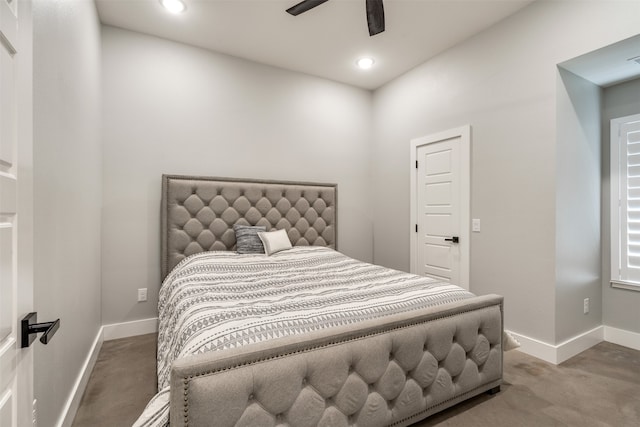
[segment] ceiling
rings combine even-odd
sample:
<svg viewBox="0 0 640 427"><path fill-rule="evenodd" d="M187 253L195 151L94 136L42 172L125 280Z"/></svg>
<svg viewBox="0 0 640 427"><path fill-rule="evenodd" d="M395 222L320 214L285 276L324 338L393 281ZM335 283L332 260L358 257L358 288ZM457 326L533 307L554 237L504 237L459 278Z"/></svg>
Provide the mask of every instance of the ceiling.
<svg viewBox="0 0 640 427"><path fill-rule="evenodd" d="M386 31L371 38L368 34L364 0L331 0L295 18L284 11L301 0L185 0L187 11L179 15L169 14L160 4L159 0L96 0L99 16L102 23L168 39L274 66L317 76L367 89L376 89L439 53L485 29L529 4L533 0L384 0ZM356 67L355 61L362 56L374 57L374 68L365 71Z"/></svg>
<svg viewBox="0 0 640 427"><path fill-rule="evenodd" d="M640 77L640 35L638 35L588 53L575 58L558 65L584 78L599 86L607 87Z"/></svg>

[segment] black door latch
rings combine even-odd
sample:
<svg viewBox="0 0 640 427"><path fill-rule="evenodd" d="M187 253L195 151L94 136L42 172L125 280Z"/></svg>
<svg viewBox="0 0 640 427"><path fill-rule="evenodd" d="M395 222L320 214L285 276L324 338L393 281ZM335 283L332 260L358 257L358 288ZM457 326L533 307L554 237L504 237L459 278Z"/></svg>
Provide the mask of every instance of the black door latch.
<svg viewBox="0 0 640 427"><path fill-rule="evenodd" d="M40 339L41 342L46 345L51 339L58 329L60 325L60 318L52 322L41 323L37 323L37 312L33 312L26 315L21 321L21 348L29 347L35 339L37 334L44 332Z"/></svg>
<svg viewBox="0 0 640 427"><path fill-rule="evenodd" d="M453 243L459 243L459 238L458 236L454 236L450 238L446 238L443 240L448 241L449 241Z"/></svg>

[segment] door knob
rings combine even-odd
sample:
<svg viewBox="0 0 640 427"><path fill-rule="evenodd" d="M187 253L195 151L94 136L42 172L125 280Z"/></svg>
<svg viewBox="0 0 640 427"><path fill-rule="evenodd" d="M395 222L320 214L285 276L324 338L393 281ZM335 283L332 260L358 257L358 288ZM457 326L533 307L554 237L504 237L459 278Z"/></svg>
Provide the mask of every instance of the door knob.
<svg viewBox="0 0 640 427"><path fill-rule="evenodd" d="M60 318L52 322L37 323L37 312L33 312L26 315L21 321L21 339L22 337L21 346L22 348L29 347L35 339L38 333L43 333L40 339L41 342L46 345L57 331L60 325Z"/></svg>
<svg viewBox="0 0 640 427"><path fill-rule="evenodd" d="M449 241L453 243L459 243L459 238L458 236L454 236L450 238L446 238L443 240L448 241Z"/></svg>

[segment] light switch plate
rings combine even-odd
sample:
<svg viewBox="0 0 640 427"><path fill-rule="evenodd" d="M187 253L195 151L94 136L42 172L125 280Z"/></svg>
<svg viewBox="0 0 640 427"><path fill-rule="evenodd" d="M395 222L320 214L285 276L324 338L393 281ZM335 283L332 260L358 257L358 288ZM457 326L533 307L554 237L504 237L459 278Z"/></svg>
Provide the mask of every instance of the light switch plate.
<svg viewBox="0 0 640 427"><path fill-rule="evenodd" d="M472 231L475 232L480 232L481 228L480 221L480 219L472 219Z"/></svg>

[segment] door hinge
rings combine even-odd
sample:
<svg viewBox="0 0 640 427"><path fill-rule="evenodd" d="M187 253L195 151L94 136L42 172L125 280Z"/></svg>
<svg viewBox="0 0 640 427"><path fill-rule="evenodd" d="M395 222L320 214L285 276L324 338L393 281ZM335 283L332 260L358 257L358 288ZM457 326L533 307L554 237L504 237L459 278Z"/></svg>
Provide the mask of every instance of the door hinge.
<svg viewBox="0 0 640 427"><path fill-rule="evenodd" d="M415 164L415 168L418 169L418 161L416 160Z"/></svg>
<svg viewBox="0 0 640 427"><path fill-rule="evenodd" d="M417 234L418 230L418 224L415 224L415 231Z"/></svg>

